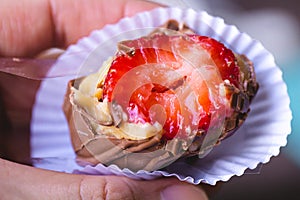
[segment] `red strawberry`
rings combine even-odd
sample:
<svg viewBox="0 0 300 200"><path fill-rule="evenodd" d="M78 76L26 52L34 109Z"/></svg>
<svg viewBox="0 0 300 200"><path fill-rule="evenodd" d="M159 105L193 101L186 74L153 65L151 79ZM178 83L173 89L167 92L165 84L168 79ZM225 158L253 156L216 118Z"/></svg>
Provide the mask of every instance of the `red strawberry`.
<svg viewBox="0 0 300 200"><path fill-rule="evenodd" d="M179 129L181 117L180 103L178 99L172 90L167 90L164 92L156 91L156 84L147 84L137 89L131 96L129 105L127 109L129 115L130 121L136 122L149 122L153 123L158 122L161 124L164 124L164 128L165 132L164 137L167 139L171 139L175 136ZM146 95L142 99L138 97L142 94L142 95ZM159 88L162 86L158 86Z"/></svg>
<svg viewBox="0 0 300 200"><path fill-rule="evenodd" d="M211 111L216 109L215 107L219 97L214 95L219 90L215 87L226 79L235 85L238 85L239 79L239 69L236 65L234 54L222 44L211 38L203 36L191 35L185 37L179 36L170 36L159 34L150 37L146 37L130 41L123 42L123 44L135 50L130 53L118 53L112 63L104 83L104 88L103 97L108 99L109 102L116 101L123 109L127 113L129 122L153 123L158 122L164 125L164 138L169 139L174 138L177 134L181 135L185 133L188 127L193 127L193 130L198 129L207 130L210 124L211 118Z"/></svg>
<svg viewBox="0 0 300 200"><path fill-rule="evenodd" d="M204 36L192 35L189 37L194 41L199 44L206 50L210 53L212 59L213 59L217 66L219 70L223 80L228 80L237 87L238 87L239 83L239 75L240 71L238 66L237 66L235 61L235 57L232 51L224 46L225 45L221 43L212 38Z"/></svg>

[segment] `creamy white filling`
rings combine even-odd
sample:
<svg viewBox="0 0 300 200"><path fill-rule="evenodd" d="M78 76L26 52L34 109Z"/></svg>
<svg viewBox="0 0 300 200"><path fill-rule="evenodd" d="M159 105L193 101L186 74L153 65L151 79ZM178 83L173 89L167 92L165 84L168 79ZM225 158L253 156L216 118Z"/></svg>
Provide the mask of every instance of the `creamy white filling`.
<svg viewBox="0 0 300 200"><path fill-rule="evenodd" d="M74 98L74 102L79 106L85 110L89 115L97 121L101 122L105 122L105 124L112 124L112 118L109 111L108 107L108 103L107 101L99 102L98 97L97 97L99 92L101 93L98 89L98 85L104 78L109 68L111 62L111 58L109 61L105 62L98 72L94 74L92 74L84 78L77 89L73 87L72 90L73 90Z"/></svg>
<svg viewBox="0 0 300 200"><path fill-rule="evenodd" d="M118 127L130 138L135 139L145 139L154 136L158 134L162 134L162 126L160 123L156 122L152 125L149 123L130 123L124 122L126 123L120 123L122 124Z"/></svg>

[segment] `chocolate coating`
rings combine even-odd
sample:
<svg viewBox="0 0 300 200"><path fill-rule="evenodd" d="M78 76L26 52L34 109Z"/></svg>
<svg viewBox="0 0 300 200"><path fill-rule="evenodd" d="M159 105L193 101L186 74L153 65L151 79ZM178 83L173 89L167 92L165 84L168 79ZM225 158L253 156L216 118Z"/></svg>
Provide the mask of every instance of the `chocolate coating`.
<svg viewBox="0 0 300 200"><path fill-rule="evenodd" d="M114 137L101 134L93 129L93 124L85 113L72 102L72 92L71 88L74 87L74 80L69 82L63 107L69 126L73 147L79 162L83 164L95 164L102 163L106 165L115 164L122 168L128 168L134 171L142 170L153 171L164 167L184 156L203 156L212 148L226 138L233 134L245 121L250 110L250 104L258 89L258 84L256 80L253 64L245 55L236 55L237 62L241 72L240 76L240 84L238 88L232 84L225 84L226 92L231 94L231 108L234 110L231 116L225 118L224 125L220 135L211 138L203 144L206 136L205 131L201 130L193 134L186 140L176 138L169 141L165 141L161 140L161 136L156 136L142 140L138 140L118 139ZM177 21L171 20L163 26L171 29L171 34L173 30L185 33L192 33L193 31L183 24L179 24ZM157 29L152 34L157 33L163 29ZM115 125L107 125L108 128Z"/></svg>

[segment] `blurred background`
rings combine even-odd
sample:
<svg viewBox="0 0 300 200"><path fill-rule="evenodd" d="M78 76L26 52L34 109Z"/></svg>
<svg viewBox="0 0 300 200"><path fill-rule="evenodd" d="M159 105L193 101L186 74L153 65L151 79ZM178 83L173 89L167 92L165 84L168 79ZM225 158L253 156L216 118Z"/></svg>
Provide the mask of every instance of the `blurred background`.
<svg viewBox="0 0 300 200"><path fill-rule="evenodd" d="M221 0L175 0L173 1L162 0L156 1L170 6L175 6L185 8L190 7L196 10L206 10L210 15L223 17L227 24L234 24L242 31L257 39L274 55L276 62L283 72L283 77L288 86L288 90L291 100L291 108L293 113L292 132L288 138L288 143L286 147L282 148L280 155L271 159L269 163L264 165L253 171L249 171L240 177L234 177L225 183L219 183L214 187L208 187L211 191L210 196L212 200L227 199L291 199L299 199L300 185L300 104L300 93L296 91L300 89L300 1L292 0L288 0L284 1L280 0ZM273 88L274 92L277 89Z"/></svg>

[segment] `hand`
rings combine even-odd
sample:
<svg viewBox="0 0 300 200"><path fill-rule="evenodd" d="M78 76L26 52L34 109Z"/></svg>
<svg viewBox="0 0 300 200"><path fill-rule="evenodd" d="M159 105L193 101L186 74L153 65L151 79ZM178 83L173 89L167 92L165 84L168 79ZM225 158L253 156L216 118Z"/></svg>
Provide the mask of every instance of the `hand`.
<svg viewBox="0 0 300 200"><path fill-rule="evenodd" d="M37 1L31 0L2 0L0 10L1 17L0 22L1 31L0 32L0 37L2 40L0 46L0 56L34 56L42 51L51 47L57 47L64 48L77 41L80 37L87 36L93 29L101 29L105 24L114 23L125 16L130 16L140 11L149 10L158 6L154 4L137 0L111 0L107 1L101 0L61 0L41 0Z"/></svg>
<svg viewBox="0 0 300 200"><path fill-rule="evenodd" d="M145 2L133 0L43 0L36 1L31 0L2 0L0 4L0 25L1 29L0 36L0 56L9 56L32 57L44 50L53 47L65 48L80 38L89 34L92 30L101 28L108 23L114 23L124 16L129 16L140 11L151 9L158 5ZM68 174L39 169L0 159L0 193L2 199L13 199L17 198L28 199L132 199L207 199L206 195L201 188L179 181L174 178L166 178L150 181L139 181L117 176L95 176ZM29 80L5 74L0 74L0 103L4 112L0 116L0 133L5 133L10 136L10 140L4 140L0 138L10 149L19 151L11 156L22 162L25 161L18 157L24 152L26 147L16 143L25 140L29 141L29 130L32 106L34 102L35 94L39 86L39 82Z"/></svg>
<svg viewBox="0 0 300 200"><path fill-rule="evenodd" d="M94 176L67 174L38 169L5 161L0 159L0 164L1 168L0 177L1 178L0 189L1 199L14 199L18 198L23 199L78 199L133 199L197 199L201 200L207 198L204 192L198 187L179 181L174 178L167 178L150 181L140 181L118 176Z"/></svg>

